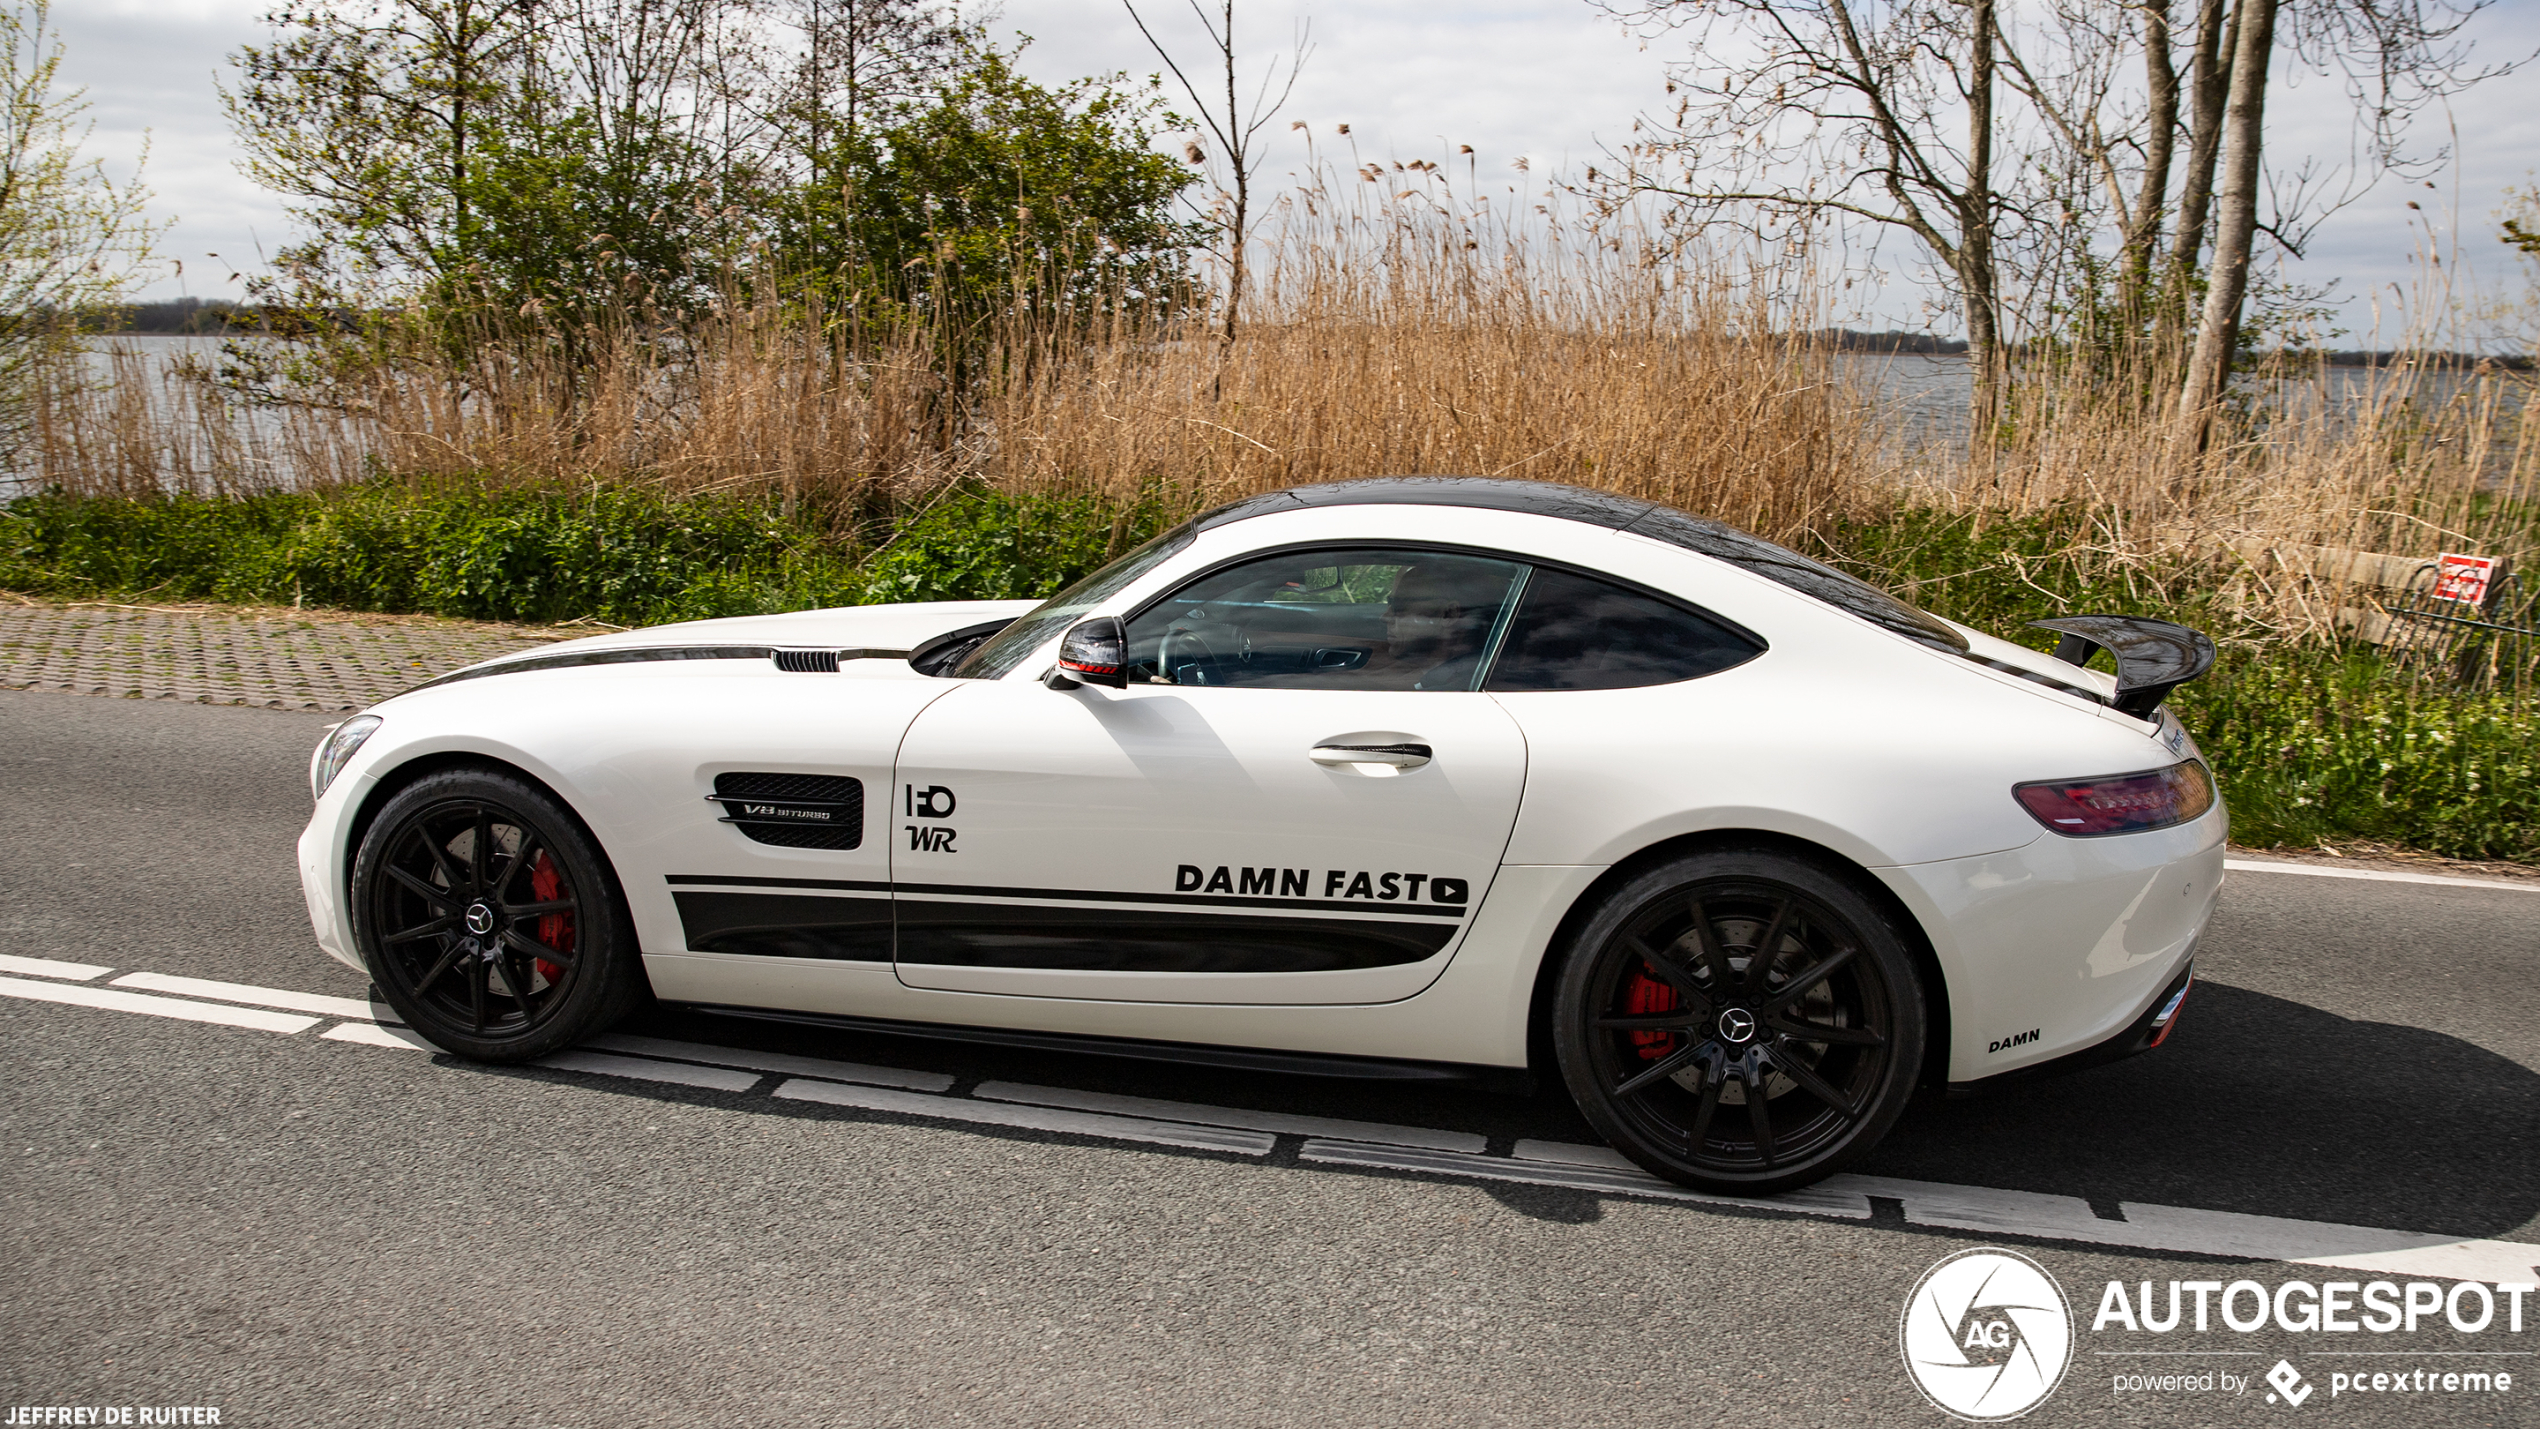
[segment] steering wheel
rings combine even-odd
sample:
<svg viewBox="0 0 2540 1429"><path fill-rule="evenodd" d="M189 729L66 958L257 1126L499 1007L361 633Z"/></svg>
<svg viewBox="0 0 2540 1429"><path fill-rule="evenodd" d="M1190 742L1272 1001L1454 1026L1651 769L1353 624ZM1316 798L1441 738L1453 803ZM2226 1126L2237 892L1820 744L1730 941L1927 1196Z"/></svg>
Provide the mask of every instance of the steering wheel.
<svg viewBox="0 0 2540 1429"><path fill-rule="evenodd" d="M1159 641L1157 667L1174 684L1212 686L1227 684L1226 656L1211 637L1211 631L1189 622L1177 621L1170 626ZM1221 624L1214 633L1221 640L1233 632Z"/></svg>

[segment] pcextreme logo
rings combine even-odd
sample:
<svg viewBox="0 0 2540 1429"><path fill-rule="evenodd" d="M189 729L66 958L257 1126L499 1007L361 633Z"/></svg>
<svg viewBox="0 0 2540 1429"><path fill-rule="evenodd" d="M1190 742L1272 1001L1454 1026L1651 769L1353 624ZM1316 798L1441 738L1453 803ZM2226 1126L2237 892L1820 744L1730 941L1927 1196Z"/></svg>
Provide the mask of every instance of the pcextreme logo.
<svg viewBox="0 0 2540 1429"><path fill-rule="evenodd" d="M2008 1421L2025 1415L2052 1394L2072 1362L2074 1331L2069 1307L2056 1281L2039 1263L2009 1250L1979 1247L1948 1256L1926 1271L1908 1297L1900 1322L1900 1347L1909 1376L1932 1405L1957 1418L1978 1422Z"/></svg>

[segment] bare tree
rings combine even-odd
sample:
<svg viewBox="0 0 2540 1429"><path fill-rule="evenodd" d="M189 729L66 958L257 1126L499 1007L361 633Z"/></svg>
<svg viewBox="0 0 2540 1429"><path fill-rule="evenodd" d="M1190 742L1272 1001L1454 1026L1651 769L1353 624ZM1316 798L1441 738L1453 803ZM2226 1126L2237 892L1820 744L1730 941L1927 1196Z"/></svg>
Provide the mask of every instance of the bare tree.
<svg viewBox="0 0 2540 1429"><path fill-rule="evenodd" d="M2239 0L2234 27L2236 35L2223 128L2222 177L2218 195L2214 249L2204 304L2182 388L2181 415L2200 445L2212 410L2221 398L2236 347L2258 219L2265 93L2272 63L2277 0Z"/></svg>
<svg viewBox="0 0 2540 1429"><path fill-rule="evenodd" d="M2403 145L2408 124L2417 112L2476 83L2512 72L2518 61L2474 68L2471 44L2458 38L2463 26L2493 0L2324 0L2281 9L2278 0L2237 0L2229 26L2232 42L2221 130L2221 173L2214 200L2213 239L2205 296L2177 405L2185 439L2200 446L2225 393L2240 339L2256 242L2262 232L2298 255L2303 226L2357 196L2383 173L2442 161L2444 152L2411 161ZM2279 62L2278 16L2290 16L2290 62L2310 70L2343 75L2358 121L2363 150L2341 196L2305 203L2303 173L2294 175L2293 198L2272 203L2273 215L2261 215L2260 193L2270 180L2264 159L2264 110L2267 91ZM2183 241L2177 257L2191 263L2195 255Z"/></svg>
<svg viewBox="0 0 2540 1429"><path fill-rule="evenodd" d="M1224 157L1226 180L1222 182L1216 224L1226 240L1230 269L1222 338L1231 345L1237 330L1240 305L1248 283L1248 244L1252 225L1251 181L1263 158L1258 139L1285 104L1311 51L1310 34L1301 27L1285 60L1285 80L1280 81L1281 62L1275 59L1266 67L1249 105L1243 102L1239 89L1235 0L1223 0L1214 16L1196 0L1186 0L1207 34L1213 66L1222 71L1223 97L1205 96L1150 27L1133 0L1122 0L1125 10L1194 105L1202 131ZM1193 164L1206 164L1208 151L1195 139L1185 151Z"/></svg>
<svg viewBox="0 0 2540 1429"><path fill-rule="evenodd" d="M1608 11L1640 27L1692 26L1694 60L1672 71L1673 112L1643 118L1640 139L1620 158L1622 172L1601 178L1616 204L1648 196L1688 205L1700 221L1854 219L1910 235L1947 275L1967 327L1974 382L1970 415L1978 435L1991 431L1998 414L2004 338L2004 245L2021 243L2053 226L2054 217L2001 186L1998 174L2030 172L2025 155L2002 162L1998 113L2001 28L1995 0L1904 0L1859 11L1847 0L1665 0L1631 7L1608 3Z"/></svg>

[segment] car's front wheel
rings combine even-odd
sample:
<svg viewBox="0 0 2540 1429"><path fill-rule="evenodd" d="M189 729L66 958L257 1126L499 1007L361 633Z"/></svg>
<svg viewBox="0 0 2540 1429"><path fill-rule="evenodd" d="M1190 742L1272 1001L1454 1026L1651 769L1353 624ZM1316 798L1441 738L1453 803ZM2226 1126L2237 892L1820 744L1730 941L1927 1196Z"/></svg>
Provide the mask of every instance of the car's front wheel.
<svg viewBox="0 0 2540 1429"><path fill-rule="evenodd" d="M640 1000L645 983L618 891L603 854L575 818L546 792L516 777L489 770L454 770L428 775L396 793L371 823L357 853L352 878L354 931L361 952L386 1000L413 1028L438 1046L470 1059L510 1063L546 1055L602 1031Z"/></svg>
<svg viewBox="0 0 2540 1429"><path fill-rule="evenodd" d="M1900 933L1880 907L1831 868L1768 850L1718 850L1683 856L1644 871L1612 892L1575 939L1558 987L1553 1041L1565 1082L1585 1116L1616 1148L1657 1175L1705 1190L1755 1196L1803 1185L1836 1171L1877 1145L1909 1100L1922 1057L1927 1023L1923 992Z"/></svg>

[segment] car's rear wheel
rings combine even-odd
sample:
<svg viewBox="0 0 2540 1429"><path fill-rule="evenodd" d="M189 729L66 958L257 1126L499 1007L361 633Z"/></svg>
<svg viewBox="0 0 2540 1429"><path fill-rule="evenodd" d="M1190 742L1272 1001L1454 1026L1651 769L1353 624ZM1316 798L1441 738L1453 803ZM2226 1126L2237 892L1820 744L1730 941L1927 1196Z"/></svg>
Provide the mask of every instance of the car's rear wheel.
<svg viewBox="0 0 2540 1429"><path fill-rule="evenodd" d="M1902 937L1879 906L1833 869L1767 850L1717 850L1680 857L1642 872L1613 892L1575 939L1558 987L1553 1041L1565 1081L1586 1118L1622 1152L1657 1175L1702 1189L1751 1196L1799 1186L1831 1174L1877 1145L1909 1100L1923 1053L1926 1017L1922 988Z"/></svg>
<svg viewBox="0 0 2540 1429"><path fill-rule="evenodd" d="M507 1063L543 1056L592 1036L628 1012L643 994L644 980L618 889L600 850L575 818L543 789L492 770L452 770L426 776L396 793L373 821L357 853L352 880L355 937L385 999L418 1032L437 1045L467 1058Z"/></svg>

